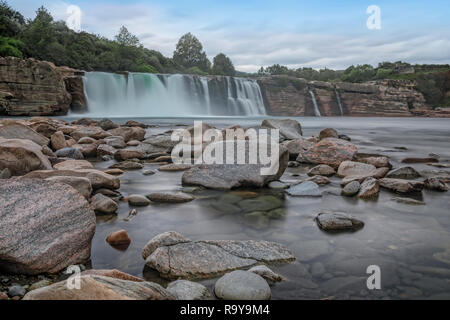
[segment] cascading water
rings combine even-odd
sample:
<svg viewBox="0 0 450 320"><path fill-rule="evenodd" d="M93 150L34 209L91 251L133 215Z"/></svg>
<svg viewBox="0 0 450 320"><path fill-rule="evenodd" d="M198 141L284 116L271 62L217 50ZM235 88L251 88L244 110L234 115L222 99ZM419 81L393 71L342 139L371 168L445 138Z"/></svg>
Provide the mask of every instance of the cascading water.
<svg viewBox="0 0 450 320"><path fill-rule="evenodd" d="M337 89L335 89L335 93L339 108L340 112L340 115L343 116L344 116L343 107L340 95Z"/></svg>
<svg viewBox="0 0 450 320"><path fill-rule="evenodd" d="M311 90L309 90L309 92L311 96L313 102L314 108L314 110L315 116L320 117L321 117L321 114L316 100L314 92Z"/></svg>
<svg viewBox="0 0 450 320"><path fill-rule="evenodd" d="M144 117L172 117L195 116L258 116L266 114L260 87L256 81L249 79L230 77L206 77L176 74L172 75L163 75L140 73L119 74L98 72L87 72L83 79L88 108L87 116L96 117L127 117L131 116Z"/></svg>

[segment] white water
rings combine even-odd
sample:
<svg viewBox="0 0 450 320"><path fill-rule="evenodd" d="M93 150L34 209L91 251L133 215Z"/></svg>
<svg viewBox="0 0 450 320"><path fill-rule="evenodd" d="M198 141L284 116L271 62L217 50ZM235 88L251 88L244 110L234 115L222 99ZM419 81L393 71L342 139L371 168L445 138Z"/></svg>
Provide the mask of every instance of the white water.
<svg viewBox="0 0 450 320"><path fill-rule="evenodd" d="M335 93L339 108L340 112L341 117L342 116L344 115L342 103L340 95L337 89L335 89Z"/></svg>
<svg viewBox="0 0 450 320"><path fill-rule="evenodd" d="M88 107L88 112L82 115L94 117L174 117L197 116L258 116L266 114L263 100L260 88L256 81L249 79L229 77L204 77L178 74L170 75L163 75L140 73L119 74L98 72L88 72L83 79Z"/></svg>
<svg viewBox="0 0 450 320"><path fill-rule="evenodd" d="M313 102L314 108L314 110L315 116L320 117L321 117L321 114L319 109L318 106L315 96L314 92L311 90L309 90L309 92L311 96Z"/></svg>

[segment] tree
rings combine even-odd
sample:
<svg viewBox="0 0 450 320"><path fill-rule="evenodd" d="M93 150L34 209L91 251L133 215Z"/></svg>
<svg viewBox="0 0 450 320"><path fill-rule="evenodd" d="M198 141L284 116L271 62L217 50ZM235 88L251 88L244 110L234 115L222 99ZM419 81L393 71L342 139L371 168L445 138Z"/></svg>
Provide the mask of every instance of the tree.
<svg viewBox="0 0 450 320"><path fill-rule="evenodd" d="M21 30L21 29L25 23L24 17L18 12L14 10L10 7L6 1L0 1L0 36L5 37L13 37L17 35Z"/></svg>
<svg viewBox="0 0 450 320"><path fill-rule="evenodd" d="M213 60L212 74L216 75L231 76L235 76L236 72L236 71L232 62L225 54L221 53L219 53Z"/></svg>
<svg viewBox="0 0 450 320"><path fill-rule="evenodd" d="M123 46L127 46L138 47L140 44L139 40L135 35L131 34L125 26L122 26L120 30L118 35L115 36L116 42Z"/></svg>
<svg viewBox="0 0 450 320"><path fill-rule="evenodd" d="M190 33L187 33L181 37L179 41L176 46L176 50L174 51L173 58L174 62L187 69L194 67L197 67L201 70L205 72L209 72L211 64L207 57L205 52L203 51L203 47L201 43L195 36Z"/></svg>

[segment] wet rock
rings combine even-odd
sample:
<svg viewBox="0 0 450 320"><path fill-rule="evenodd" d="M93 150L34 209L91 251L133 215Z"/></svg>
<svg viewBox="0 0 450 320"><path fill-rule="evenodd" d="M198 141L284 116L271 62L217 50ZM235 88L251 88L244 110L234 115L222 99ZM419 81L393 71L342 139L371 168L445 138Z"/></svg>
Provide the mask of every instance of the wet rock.
<svg viewBox="0 0 450 320"><path fill-rule="evenodd" d="M174 203L183 203L192 201L196 198L191 195L180 192L158 192L156 193L152 193L148 195L147 194L147 198L153 202Z"/></svg>
<svg viewBox="0 0 450 320"><path fill-rule="evenodd" d="M26 292L25 288L20 285L16 284L11 286L8 289L8 296L12 298L13 297L18 297L22 298L26 293Z"/></svg>
<svg viewBox="0 0 450 320"><path fill-rule="evenodd" d="M50 169L52 168L51 164L46 156L41 151L41 147L30 140L8 139L0 138L0 170L8 169L13 176L23 175L33 170Z"/></svg>
<svg viewBox="0 0 450 320"><path fill-rule="evenodd" d="M192 168L192 165L186 164L167 164L169 165L164 165L158 168L159 171L174 172L184 171L188 170Z"/></svg>
<svg viewBox="0 0 450 320"><path fill-rule="evenodd" d="M127 218L126 218L123 220L127 222L134 218L134 215L135 217L138 213L139 212L135 209L132 209L128 214Z"/></svg>
<svg viewBox="0 0 450 320"><path fill-rule="evenodd" d="M127 145L127 144L122 136L112 136L105 139L104 138L105 144L117 149L122 149L128 146Z"/></svg>
<svg viewBox="0 0 450 320"><path fill-rule="evenodd" d="M380 168L384 167L391 168L392 166L390 162L388 157L382 156L376 156L378 157L373 156L371 157L367 157L360 159L360 163L361 162L375 166L376 168Z"/></svg>
<svg viewBox="0 0 450 320"><path fill-rule="evenodd" d="M399 179L413 179L417 178L421 176L414 168L407 166L408 167L403 167L390 171L386 176L386 178Z"/></svg>
<svg viewBox="0 0 450 320"><path fill-rule="evenodd" d="M323 196L319 188L319 186L315 183L310 181L306 181L294 186L293 186L286 190L286 193L292 196L304 196L319 197Z"/></svg>
<svg viewBox="0 0 450 320"><path fill-rule="evenodd" d="M338 132L334 129L330 128L326 128L326 129L321 130L319 134L319 140L322 140L326 138L339 138Z"/></svg>
<svg viewBox="0 0 450 320"><path fill-rule="evenodd" d="M51 137L51 143L52 149L56 151L67 147L67 146L64 134L60 131L56 131Z"/></svg>
<svg viewBox="0 0 450 320"><path fill-rule="evenodd" d="M110 129L115 129L119 127L120 126L109 119L105 118L106 119L102 119L99 123L99 126L105 131L112 130Z"/></svg>
<svg viewBox="0 0 450 320"><path fill-rule="evenodd" d="M64 161L54 165L53 168L56 170L71 170L90 169L94 169L93 165L88 161L84 160L67 160L65 161Z"/></svg>
<svg viewBox="0 0 450 320"><path fill-rule="evenodd" d="M326 138L317 143L313 147L306 151L301 153L297 159L298 162L318 164L325 164L330 166L336 169L344 161L349 160L353 160L357 154L357 150L356 146L349 142L341 139L330 138Z"/></svg>
<svg viewBox="0 0 450 320"><path fill-rule="evenodd" d="M244 269L262 263L288 262L294 260L294 257L286 248L279 244L271 242L250 240L246 241L240 241L225 240L221 241L193 241L185 242L169 245L159 245L146 259L147 266L156 269L162 277L171 279L180 277L187 278L209 278L217 276L236 269Z"/></svg>
<svg viewBox="0 0 450 320"><path fill-rule="evenodd" d="M12 175L10 170L7 168L6 168L0 171L0 179L7 179L11 178Z"/></svg>
<svg viewBox="0 0 450 320"><path fill-rule="evenodd" d="M305 180L307 181L311 181L319 185L325 185L330 183L330 180L326 177L324 176L316 175L311 177Z"/></svg>
<svg viewBox="0 0 450 320"><path fill-rule="evenodd" d="M445 182L438 178L434 177L430 178L429 178L424 181L424 187L429 190L444 192L448 191L448 188Z"/></svg>
<svg viewBox="0 0 450 320"><path fill-rule="evenodd" d="M364 222L361 221L351 216L344 213L332 212L323 212L318 214L318 215L315 219L319 228L325 231L349 231L347 230L354 231L359 229L364 226Z"/></svg>
<svg viewBox="0 0 450 320"><path fill-rule="evenodd" d="M374 198L378 196L380 189L379 181L373 178L368 178L367 177L361 185L361 186L360 190L358 194L358 197L364 199L370 199Z"/></svg>
<svg viewBox="0 0 450 320"><path fill-rule="evenodd" d="M80 139L79 139L77 143L80 144L94 144L98 142L98 140L88 137L84 137Z"/></svg>
<svg viewBox="0 0 450 320"><path fill-rule="evenodd" d="M425 205L425 202L409 198L399 197L393 197L392 200L398 202L398 203L414 205Z"/></svg>
<svg viewBox="0 0 450 320"><path fill-rule="evenodd" d="M296 139L302 139L302 129L301 125L298 121L289 119L267 119L262 122L261 126L266 128L279 129L280 135L289 140Z"/></svg>
<svg viewBox="0 0 450 320"><path fill-rule="evenodd" d="M92 144L76 144L72 146L73 148L78 149L82 153L85 158L93 158L97 157L97 149L102 140L99 141L99 142Z"/></svg>
<svg viewBox="0 0 450 320"><path fill-rule="evenodd" d="M105 214L112 214L116 212L118 208L118 207L117 203L102 194L96 194L91 200L91 204L93 209L98 213Z"/></svg>
<svg viewBox="0 0 450 320"><path fill-rule="evenodd" d="M155 136L151 136L144 140L143 143L142 147L147 148L149 148L148 149L147 153L170 153L175 146L180 142L176 141L172 141L172 139L170 135L159 135ZM153 150L153 152L150 152L150 150Z"/></svg>
<svg viewBox="0 0 450 320"><path fill-rule="evenodd" d="M209 300L213 298L213 297L209 290L204 286L199 283L189 281L185 280L178 280L170 283L167 288L167 291L174 295L178 300Z"/></svg>
<svg viewBox="0 0 450 320"><path fill-rule="evenodd" d="M345 186L342 191L342 195L345 196L352 196L356 195L359 191L361 187L360 183L357 181L353 181Z"/></svg>
<svg viewBox="0 0 450 320"><path fill-rule="evenodd" d="M110 166L109 168L112 169L117 169L126 170L138 170L144 168L144 165L138 162L132 161L124 161L120 162Z"/></svg>
<svg viewBox="0 0 450 320"><path fill-rule="evenodd" d="M314 143L303 138L299 138L299 139L288 140L283 142L281 145L288 149L289 155L291 160L293 160L297 159L298 155L302 152L306 151L314 145Z"/></svg>
<svg viewBox="0 0 450 320"><path fill-rule="evenodd" d="M128 200L129 205L136 206L147 206L150 204L150 200L146 197L142 195L134 194L136 195L131 195L127 198Z"/></svg>
<svg viewBox="0 0 450 320"><path fill-rule="evenodd" d="M265 280L260 276L251 272L238 270L229 273L220 278L215 285L214 292L218 298L226 300L269 300L271 295L270 288Z"/></svg>
<svg viewBox="0 0 450 320"><path fill-rule="evenodd" d="M131 242L131 240L127 232L127 231L122 229L122 230L117 231L112 233L106 238L106 242L112 246L128 246Z"/></svg>
<svg viewBox="0 0 450 320"><path fill-rule="evenodd" d="M420 192L423 190L424 184L423 182L400 179L384 178L379 180L380 186L384 188L388 189L394 192L401 193L405 193Z"/></svg>
<svg viewBox="0 0 450 320"><path fill-rule="evenodd" d="M23 300L175 300L174 296L158 284L150 282L140 282L116 279L115 278L95 275L82 275L80 278L80 290L73 290L68 288L66 281L62 281L49 286L28 292L25 296Z"/></svg>
<svg viewBox="0 0 450 320"><path fill-rule="evenodd" d="M109 133L113 136L121 136L124 138L125 142L128 142L132 140L143 141L146 133L145 129L138 127L121 127L114 129L106 131Z"/></svg>
<svg viewBox="0 0 450 320"><path fill-rule="evenodd" d="M107 174L115 176L119 176L124 174L124 171L120 169L115 168L113 169L108 169L104 171Z"/></svg>
<svg viewBox="0 0 450 320"><path fill-rule="evenodd" d="M260 276L266 280L269 284L275 284L273 283L284 281L285 279L284 277L276 273L264 265L260 265L252 267L247 271L252 272Z"/></svg>
<svg viewBox="0 0 450 320"><path fill-rule="evenodd" d="M101 144L96 148L97 156L101 157L106 156L112 156L112 158L117 151L115 148L109 145L105 144Z"/></svg>
<svg viewBox="0 0 450 320"><path fill-rule="evenodd" d="M132 159L142 159L145 157L145 153L142 152L142 151L135 149L122 149L115 152L114 157L117 161L124 161Z"/></svg>
<svg viewBox="0 0 450 320"><path fill-rule="evenodd" d="M192 241L179 233L174 231L170 231L158 235L151 239L145 246L142 251L142 255L143 259L147 259L157 248L167 246L172 246L181 243L187 243Z"/></svg>
<svg viewBox="0 0 450 320"><path fill-rule="evenodd" d="M68 148L64 148L59 150L55 152L55 154L57 157L68 158L79 160L84 159L84 155L83 154L79 149L72 147Z"/></svg>
<svg viewBox="0 0 450 320"><path fill-rule="evenodd" d="M339 136L339 140L340 139L348 141L351 141L351 138L348 136L344 134L339 134L338 138Z"/></svg>
<svg viewBox="0 0 450 320"><path fill-rule="evenodd" d="M368 164L357 162L349 161L345 161L340 164L337 173L340 177L357 176L365 176L369 177L375 175L377 170L375 166Z"/></svg>
<svg viewBox="0 0 450 320"><path fill-rule="evenodd" d="M317 175L324 176L328 177L334 175L336 172L333 168L327 165L318 165L309 170L307 174L309 175L307 176L313 176Z"/></svg>
<svg viewBox="0 0 450 320"><path fill-rule="evenodd" d="M152 170L146 170L143 172L143 176L144 175L148 176L156 174L156 171Z"/></svg>
<svg viewBox="0 0 450 320"><path fill-rule="evenodd" d="M49 181L51 181L66 184L72 187L80 193L84 198L89 199L93 189L91 183L89 179L83 177L63 176L57 176L53 177L50 177L44 180Z"/></svg>
<svg viewBox="0 0 450 320"><path fill-rule="evenodd" d="M86 262L90 255L91 241L94 234L96 225L95 216L88 203L75 189L65 184L48 181L22 179L0 183L0 222L0 235L0 268L7 272L26 274L55 273L70 265Z"/></svg>
<svg viewBox="0 0 450 320"><path fill-rule="evenodd" d="M106 138L111 135L110 134L99 127L81 127L69 134L74 140L78 141L82 138L85 137L89 137L98 140Z"/></svg>
<svg viewBox="0 0 450 320"><path fill-rule="evenodd" d="M32 128L16 122L2 126L0 126L0 138L9 139L13 139L30 140L37 144L41 146L45 146L49 144L49 139L33 130Z"/></svg>

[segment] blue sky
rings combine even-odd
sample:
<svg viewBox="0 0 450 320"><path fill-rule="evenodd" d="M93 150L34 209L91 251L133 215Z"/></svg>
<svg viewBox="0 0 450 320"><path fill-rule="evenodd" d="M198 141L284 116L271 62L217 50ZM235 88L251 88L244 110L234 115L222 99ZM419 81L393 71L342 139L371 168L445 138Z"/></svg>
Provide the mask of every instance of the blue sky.
<svg viewBox="0 0 450 320"><path fill-rule="evenodd" d="M78 5L82 11L82 29L111 38L116 34L121 25L125 25L133 33L137 35L146 47L160 51L167 56L172 56L178 38L186 32L193 32L201 41L210 59L221 52L230 56L238 70L255 71L260 67L277 63L294 67L332 68L342 69L352 64L369 63L375 65L379 62L403 60L413 63L450 63L450 6L448 0L409 1L391 0L377 0L367 1L355 0L323 1L281 0L276 1L236 0L221 1L207 0L120 0L9 0L10 5L32 19L35 11L41 4L48 8L57 19L67 19L68 15L66 11L69 5ZM369 30L365 24L370 15L365 12L369 5L377 5L381 11L381 30Z"/></svg>

